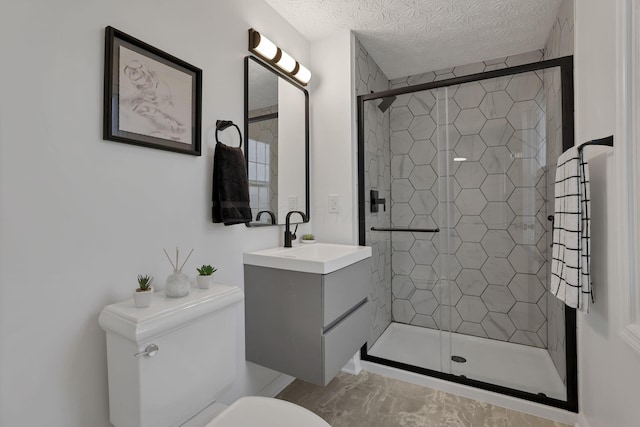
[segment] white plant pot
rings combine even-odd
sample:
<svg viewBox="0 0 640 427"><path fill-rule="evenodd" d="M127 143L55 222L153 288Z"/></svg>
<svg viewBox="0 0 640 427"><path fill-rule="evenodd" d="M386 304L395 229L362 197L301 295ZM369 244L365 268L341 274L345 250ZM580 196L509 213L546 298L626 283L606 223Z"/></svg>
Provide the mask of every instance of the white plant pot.
<svg viewBox="0 0 640 427"><path fill-rule="evenodd" d="M197 283L199 288L202 289L208 289L212 286L213 280L213 276L211 275L206 276L202 275L198 275L200 276L197 276Z"/></svg>
<svg viewBox="0 0 640 427"><path fill-rule="evenodd" d="M149 290L145 291L138 292L138 291L134 292L133 295L134 303L136 307L141 308L149 307L151 303L154 292L154 288L150 286Z"/></svg>
<svg viewBox="0 0 640 427"><path fill-rule="evenodd" d="M315 240L307 240L301 239L300 242L305 244L309 244L314 243L317 241Z"/></svg>
<svg viewBox="0 0 640 427"><path fill-rule="evenodd" d="M190 283L187 275L183 274L180 270L176 270L173 274L169 275L166 281L165 288L165 294L167 297L176 298L183 297L189 294L190 290Z"/></svg>

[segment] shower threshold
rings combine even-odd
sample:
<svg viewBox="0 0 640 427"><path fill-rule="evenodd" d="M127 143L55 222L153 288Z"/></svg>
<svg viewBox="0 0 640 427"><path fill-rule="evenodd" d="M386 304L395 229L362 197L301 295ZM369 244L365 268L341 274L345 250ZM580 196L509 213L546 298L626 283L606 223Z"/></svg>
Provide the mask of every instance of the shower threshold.
<svg viewBox="0 0 640 427"><path fill-rule="evenodd" d="M537 348L523 345L455 333L451 333L451 354L447 356L447 360L440 360L446 352L441 352L441 333L445 338L443 342L449 354L449 333L427 328L393 322L369 350L367 355L433 371L448 373L487 383L535 394L542 394L549 398L566 401L566 387L556 369L546 349ZM449 356L464 356L466 363L451 362Z"/></svg>

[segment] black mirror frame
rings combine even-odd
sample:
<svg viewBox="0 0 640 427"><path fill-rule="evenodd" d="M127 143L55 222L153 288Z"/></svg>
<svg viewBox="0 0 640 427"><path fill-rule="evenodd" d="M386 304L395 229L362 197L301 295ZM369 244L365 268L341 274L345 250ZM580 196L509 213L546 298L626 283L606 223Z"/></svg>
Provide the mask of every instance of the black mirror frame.
<svg viewBox="0 0 640 427"><path fill-rule="evenodd" d="M255 62L274 74L278 77L283 79L302 91L305 97L305 191L305 208L306 220L301 221L306 224L310 219L310 182L309 159L309 96L308 91L297 82L288 76L275 69L265 62L258 58L251 55L245 56L244 67L244 129L245 141L244 152L247 171L249 167L249 159L248 155L249 141L249 61ZM272 224L244 223L248 227L260 227L280 224Z"/></svg>

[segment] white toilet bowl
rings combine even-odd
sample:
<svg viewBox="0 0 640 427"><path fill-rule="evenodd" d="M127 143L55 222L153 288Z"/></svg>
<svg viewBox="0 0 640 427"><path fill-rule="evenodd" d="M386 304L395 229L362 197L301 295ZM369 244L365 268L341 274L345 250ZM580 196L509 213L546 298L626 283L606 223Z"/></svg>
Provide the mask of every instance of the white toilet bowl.
<svg viewBox="0 0 640 427"><path fill-rule="evenodd" d="M207 424L206 427L249 427L253 426L268 427L330 427L330 425L317 415L306 409L292 403L272 398L260 397L243 397L238 400Z"/></svg>

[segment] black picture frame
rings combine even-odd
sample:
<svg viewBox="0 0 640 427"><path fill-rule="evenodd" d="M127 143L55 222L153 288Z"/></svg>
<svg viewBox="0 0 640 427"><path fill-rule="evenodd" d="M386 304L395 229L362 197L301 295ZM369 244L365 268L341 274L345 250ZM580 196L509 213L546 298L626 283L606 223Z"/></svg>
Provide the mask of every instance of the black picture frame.
<svg viewBox="0 0 640 427"><path fill-rule="evenodd" d="M104 108L103 117L103 139L197 156L201 156L202 92L202 70L108 25L105 30Z"/></svg>

